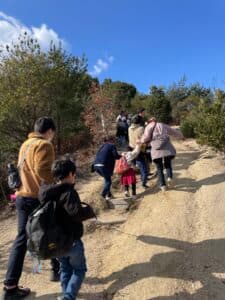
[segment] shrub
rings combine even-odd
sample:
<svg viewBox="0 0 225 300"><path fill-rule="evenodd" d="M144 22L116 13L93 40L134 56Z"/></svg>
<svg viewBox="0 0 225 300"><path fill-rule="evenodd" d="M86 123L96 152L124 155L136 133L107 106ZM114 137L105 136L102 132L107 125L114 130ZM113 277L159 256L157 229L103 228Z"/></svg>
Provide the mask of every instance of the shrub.
<svg viewBox="0 0 225 300"><path fill-rule="evenodd" d="M194 122L188 119L184 120L181 124L180 128L185 138L194 138L196 136L194 126Z"/></svg>

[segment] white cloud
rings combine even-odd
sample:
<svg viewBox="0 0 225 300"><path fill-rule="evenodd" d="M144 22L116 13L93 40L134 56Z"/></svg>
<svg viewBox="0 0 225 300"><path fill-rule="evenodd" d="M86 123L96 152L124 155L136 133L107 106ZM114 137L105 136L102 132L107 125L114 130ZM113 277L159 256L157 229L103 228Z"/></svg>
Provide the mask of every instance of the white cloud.
<svg viewBox="0 0 225 300"><path fill-rule="evenodd" d="M114 61L114 57L112 56L111 56L107 57L107 58L103 60L104 59L99 58L93 68L93 71L90 72L90 75L94 76L98 76L99 75L103 72L107 70Z"/></svg>
<svg viewBox="0 0 225 300"><path fill-rule="evenodd" d="M28 27L15 18L11 17L0 11L0 44L2 45L11 44L12 41L16 41L17 40L19 35L25 33L23 32L27 32L27 34L35 39L37 39L40 45L43 50L47 50L48 49L51 42L52 41L57 47L60 43L64 49L65 47L66 49L67 45L66 42L58 36L58 35L54 30L50 28L45 24L41 24L41 26L39 27Z"/></svg>

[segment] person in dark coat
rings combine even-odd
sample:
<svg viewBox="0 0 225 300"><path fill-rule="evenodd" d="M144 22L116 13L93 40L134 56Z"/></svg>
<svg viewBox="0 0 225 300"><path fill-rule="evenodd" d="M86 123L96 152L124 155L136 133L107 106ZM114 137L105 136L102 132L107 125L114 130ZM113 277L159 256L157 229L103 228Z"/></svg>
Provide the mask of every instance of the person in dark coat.
<svg viewBox="0 0 225 300"><path fill-rule="evenodd" d="M81 239L83 235L83 226L82 222L95 216L94 212L90 206L82 204L78 194L74 188L76 172L76 166L71 160L67 159L55 161L52 167L52 172L53 176L57 182L57 184L41 186L39 194L39 200L41 203L49 201L56 201L56 222L60 225L63 230L64 234L68 239L68 241L72 241L73 243L69 250L66 251L63 257L59 257L60 267L60 278L63 295L59 298L63 300L76 299L77 295L85 276L87 269L83 243Z"/></svg>
<svg viewBox="0 0 225 300"><path fill-rule="evenodd" d="M138 112L138 114L139 122L140 126L145 127L145 120L146 122L145 115L145 108L140 108Z"/></svg>
<svg viewBox="0 0 225 300"><path fill-rule="evenodd" d="M104 178L104 185L103 190L101 195L105 200L109 200L110 199L112 195L110 190L112 181L111 182L111 177L113 174L115 163L115 161L121 158L121 155L118 154L114 141L114 137L110 136L104 138L103 143L97 152L93 167L94 167L94 169L98 174Z"/></svg>

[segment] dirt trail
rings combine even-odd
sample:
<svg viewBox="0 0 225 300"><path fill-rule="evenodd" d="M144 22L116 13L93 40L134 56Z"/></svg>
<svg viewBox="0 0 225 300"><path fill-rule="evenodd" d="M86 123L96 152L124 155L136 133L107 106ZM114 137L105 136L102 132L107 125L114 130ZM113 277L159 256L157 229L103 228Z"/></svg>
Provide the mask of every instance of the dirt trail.
<svg viewBox="0 0 225 300"><path fill-rule="evenodd" d="M164 193L159 192L157 188L151 189L140 202L138 209L126 215L127 221L123 225L102 227L84 237L89 270L78 299L98 300L103 299L119 300L123 299L134 300L187 300L225 300L225 294L225 166L224 159L210 150L202 149L193 141L175 142L178 153L174 166L175 184L174 188ZM55 294L60 291L59 283L50 283L48 279L48 262L44 263L43 272L39 275L32 275L29 259L27 258L21 284L28 285L37 293L28 299L55 299ZM15 235L15 217L1 221L0 255L0 280L3 280L9 248ZM103 215L105 220L122 216L110 211ZM91 190L91 186L86 191L82 191L84 199ZM100 181L92 183L96 188Z"/></svg>

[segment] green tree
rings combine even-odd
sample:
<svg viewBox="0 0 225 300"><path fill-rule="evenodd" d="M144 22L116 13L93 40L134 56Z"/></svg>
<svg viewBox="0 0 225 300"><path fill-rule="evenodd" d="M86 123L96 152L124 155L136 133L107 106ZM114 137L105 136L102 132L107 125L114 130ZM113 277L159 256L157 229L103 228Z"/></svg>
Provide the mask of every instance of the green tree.
<svg viewBox="0 0 225 300"><path fill-rule="evenodd" d="M195 115L195 129L197 137L200 143L209 145L215 148L220 150L225 151L225 129L224 131L225 125L225 105L224 98L221 99L216 97L214 102L210 104L202 101L197 110L194 111Z"/></svg>
<svg viewBox="0 0 225 300"><path fill-rule="evenodd" d="M149 95L144 94L140 94L138 92L132 100L131 103L131 112L135 114L137 113L139 109L143 107L143 108L147 109L148 105Z"/></svg>
<svg viewBox="0 0 225 300"><path fill-rule="evenodd" d="M183 77L176 83L175 83L168 88L166 92L166 95L170 102L172 107L172 117L174 121L178 124L182 121L184 117L186 117L189 111L195 106L199 104L200 99L204 99L208 102L212 101L213 95L210 89L204 87L198 83L195 83L189 86L187 84L186 79L187 78Z"/></svg>
<svg viewBox="0 0 225 300"><path fill-rule="evenodd" d="M60 152L61 139L72 134L81 127L80 113L89 95L89 87L92 80L87 73L86 63L86 59L69 55L60 48L51 45L49 51L45 52L41 51L39 44L25 33L16 43L6 47L1 53L0 74L0 103L1 107L0 114L0 127L1 141L7 144L11 149L15 149L25 139L27 134L32 131L35 120L39 117L45 115L51 116L55 119L58 129L58 137L57 141L58 149Z"/></svg>
<svg viewBox="0 0 225 300"><path fill-rule="evenodd" d="M167 98L164 89L161 87L151 86L150 89L150 95L147 101L147 106L146 108L149 114L150 115L156 117L157 119L158 120L162 122L167 123L171 121L171 114L172 110L170 102Z"/></svg>
<svg viewBox="0 0 225 300"><path fill-rule="evenodd" d="M104 93L107 97L111 98L113 102L114 102L117 109L118 110L124 109L125 110L130 108L132 99L133 99L137 92L136 88L134 85L119 81L114 81L114 82L110 79L105 79L102 85L102 90L103 88Z"/></svg>

